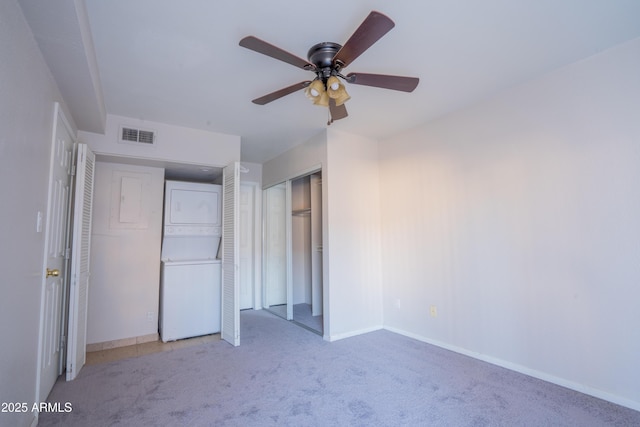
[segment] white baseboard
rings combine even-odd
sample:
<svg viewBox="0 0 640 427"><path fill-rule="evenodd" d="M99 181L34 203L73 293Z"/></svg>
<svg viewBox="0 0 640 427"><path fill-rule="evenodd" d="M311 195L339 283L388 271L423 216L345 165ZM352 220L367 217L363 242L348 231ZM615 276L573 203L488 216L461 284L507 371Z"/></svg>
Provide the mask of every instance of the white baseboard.
<svg viewBox="0 0 640 427"><path fill-rule="evenodd" d="M640 402L635 401L616 395L559 377L497 358L465 349L419 335L391 327L383 327L387 330L405 336L448 350L517 372L573 390L629 408L640 412Z"/></svg>
<svg viewBox="0 0 640 427"><path fill-rule="evenodd" d="M97 343L87 344L86 348L86 352L93 352L128 346L149 342L158 341L159 339L159 333L153 333L146 335L116 340Z"/></svg>
<svg viewBox="0 0 640 427"><path fill-rule="evenodd" d="M378 325L380 326L376 326L359 330L346 332L339 334L333 334L329 336L327 340L331 342L355 336L374 331L383 329L383 325Z"/></svg>

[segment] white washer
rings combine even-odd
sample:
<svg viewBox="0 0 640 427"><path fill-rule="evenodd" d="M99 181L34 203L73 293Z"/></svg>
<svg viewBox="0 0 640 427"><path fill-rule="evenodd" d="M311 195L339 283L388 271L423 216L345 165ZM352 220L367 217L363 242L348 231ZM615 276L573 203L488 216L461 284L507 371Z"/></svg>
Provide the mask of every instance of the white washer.
<svg viewBox="0 0 640 427"><path fill-rule="evenodd" d="M160 303L160 314L159 331L163 342L221 332L221 260L202 260L172 261L164 260L162 264L162 273Z"/></svg>

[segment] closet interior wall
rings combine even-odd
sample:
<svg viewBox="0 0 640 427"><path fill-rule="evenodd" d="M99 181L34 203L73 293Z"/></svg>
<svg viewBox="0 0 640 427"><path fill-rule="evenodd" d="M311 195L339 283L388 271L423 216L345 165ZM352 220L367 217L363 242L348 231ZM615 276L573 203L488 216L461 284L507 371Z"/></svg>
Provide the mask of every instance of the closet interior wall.
<svg viewBox="0 0 640 427"><path fill-rule="evenodd" d="M292 283L293 320L317 332L322 333L323 325L322 242L322 186L321 171L291 181L291 217Z"/></svg>
<svg viewBox="0 0 640 427"><path fill-rule="evenodd" d="M292 298L293 305L302 304L311 305L311 211L310 177L306 176L291 181L292 213L292 289L293 293Z"/></svg>

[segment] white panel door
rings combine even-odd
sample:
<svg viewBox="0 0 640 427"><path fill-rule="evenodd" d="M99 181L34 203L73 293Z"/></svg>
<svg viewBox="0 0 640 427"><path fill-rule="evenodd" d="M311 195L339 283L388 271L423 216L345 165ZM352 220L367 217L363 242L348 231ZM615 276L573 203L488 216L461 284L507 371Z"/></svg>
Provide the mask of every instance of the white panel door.
<svg viewBox="0 0 640 427"><path fill-rule="evenodd" d="M240 273L239 277L240 283L240 310L253 308L254 263L253 250L254 252L254 197L255 189L254 185L240 184L239 217L240 224L239 229L239 257Z"/></svg>
<svg viewBox="0 0 640 427"><path fill-rule="evenodd" d="M237 162L224 168L223 173L223 232L222 241L223 245L222 256L222 309L221 338L236 346L240 345L239 288L238 272L239 252L238 238L239 220L239 190L240 186L239 171L239 163Z"/></svg>
<svg viewBox="0 0 640 427"><path fill-rule="evenodd" d="M73 140L72 131L56 103L54 109L54 124L50 170L50 182L45 234L45 252L43 271L44 275L43 288L41 299L41 314L39 343L38 386L37 397L39 402L44 402L60 373L61 342L63 319L63 295L68 274L66 256L68 245L67 235L69 216L69 203L73 153Z"/></svg>
<svg viewBox="0 0 640 427"><path fill-rule="evenodd" d="M78 374L86 361L86 345L87 313L90 270L90 244L95 161L94 155L85 144L78 144L77 155L76 178L74 193L71 264L71 275L69 297L69 311L66 380L73 380Z"/></svg>

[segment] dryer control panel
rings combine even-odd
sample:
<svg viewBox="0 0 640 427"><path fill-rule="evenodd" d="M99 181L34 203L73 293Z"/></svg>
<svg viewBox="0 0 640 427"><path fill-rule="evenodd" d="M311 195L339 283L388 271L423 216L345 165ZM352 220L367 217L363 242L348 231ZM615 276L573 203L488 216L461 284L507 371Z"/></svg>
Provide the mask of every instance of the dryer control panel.
<svg viewBox="0 0 640 427"><path fill-rule="evenodd" d="M167 233L167 227L174 227L174 231L180 229L190 233L200 234L200 230L208 235L213 235L208 229L212 227L220 228L222 224L222 217L221 213L222 201L221 186L216 184L197 183L174 181L166 181L165 188L165 202L164 217L165 233Z"/></svg>

